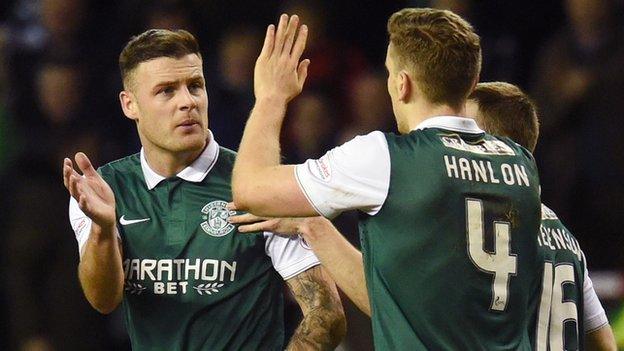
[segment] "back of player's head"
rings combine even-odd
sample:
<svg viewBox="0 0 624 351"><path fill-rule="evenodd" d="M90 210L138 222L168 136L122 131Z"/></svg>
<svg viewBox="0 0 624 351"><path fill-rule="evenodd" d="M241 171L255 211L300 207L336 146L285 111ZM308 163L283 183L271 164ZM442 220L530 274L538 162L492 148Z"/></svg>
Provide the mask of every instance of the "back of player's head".
<svg viewBox="0 0 624 351"><path fill-rule="evenodd" d="M512 84L501 82L478 83L468 99L475 100L478 106L478 110L476 118L479 125L490 134L508 137L532 152L536 146L539 133L539 125L537 112L535 106L528 96L519 88Z"/></svg>
<svg viewBox="0 0 624 351"><path fill-rule="evenodd" d="M195 54L201 57L199 45L195 37L187 31L181 30L151 29L131 38L122 51L119 57L119 66L124 87L128 86L134 70L139 64L156 58L163 57L180 58L189 54Z"/></svg>
<svg viewBox="0 0 624 351"><path fill-rule="evenodd" d="M443 104L460 109L478 79L481 66L481 54L480 39L470 24L459 16L450 11L425 8L406 8L395 13L390 17L387 27L391 46L398 63L402 69L406 69L414 76L415 82L428 100L434 104Z"/></svg>

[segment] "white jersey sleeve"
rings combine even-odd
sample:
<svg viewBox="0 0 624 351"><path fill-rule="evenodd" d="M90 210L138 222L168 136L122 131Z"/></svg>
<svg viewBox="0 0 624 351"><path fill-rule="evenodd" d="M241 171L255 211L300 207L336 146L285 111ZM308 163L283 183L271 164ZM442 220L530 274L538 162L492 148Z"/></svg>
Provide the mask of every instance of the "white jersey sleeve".
<svg viewBox="0 0 624 351"><path fill-rule="evenodd" d="M605 311L598 298L589 275L585 259L585 268L583 292L584 302L583 310L584 324L583 328L586 334L599 329L608 324L608 320Z"/></svg>
<svg viewBox="0 0 624 351"><path fill-rule="evenodd" d="M79 256L82 257L83 250L90 235L92 223L92 220L80 209L78 204L76 200L72 197L70 197L69 206L69 214L70 224L75 234L76 238L78 244ZM121 239L118 232L117 234L118 239Z"/></svg>
<svg viewBox="0 0 624 351"><path fill-rule="evenodd" d="M83 249L89 237L92 223L92 220L83 213L78 204L76 200L72 197L70 197L69 208L69 214L70 224L75 234L78 245L79 252L80 258L82 256Z"/></svg>
<svg viewBox="0 0 624 351"><path fill-rule="evenodd" d="M321 263L311 249L300 236L296 236L290 237L277 235L270 232L264 232L265 242L265 250L267 255L271 258L273 266L277 272L281 275L285 281Z"/></svg>
<svg viewBox="0 0 624 351"><path fill-rule="evenodd" d="M331 150L319 159L309 159L304 163L296 166L295 170L298 183L308 200L318 213L328 218L332 218L347 210L358 209L371 215L376 214L381 208L388 194L390 178L390 158L387 141L383 133L376 131L363 136L358 136L342 145Z"/></svg>

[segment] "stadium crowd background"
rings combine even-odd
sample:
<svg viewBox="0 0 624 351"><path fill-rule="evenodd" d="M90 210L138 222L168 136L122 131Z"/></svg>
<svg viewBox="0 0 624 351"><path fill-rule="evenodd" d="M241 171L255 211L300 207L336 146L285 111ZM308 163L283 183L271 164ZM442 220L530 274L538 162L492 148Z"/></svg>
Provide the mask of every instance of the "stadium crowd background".
<svg viewBox="0 0 624 351"><path fill-rule="evenodd" d="M291 104L284 133L284 155L286 162L300 162L358 135L374 130L393 131L394 125L383 66L386 44L385 22L391 13L407 5L449 8L468 19L481 35L484 54L482 81L502 80L517 84L532 96L540 108L541 133L536 155L539 164L544 202L555 210L578 239L590 263L590 272L620 341L623 337L622 315L624 258L624 141L619 124L624 116L624 0L468 1L266 1L29 0L8 0L0 3L0 235L0 341L0 349L33 350L122 350L128 348L120 312L102 317L89 307L79 288L76 272L78 251L67 216L68 195L62 184L61 159L79 150L86 151L97 166L140 150L133 122L124 118L116 96L122 87L117 65L118 54L129 37L150 28L185 28L198 36L202 47L210 102L209 113L210 128L219 144L236 150L253 100L253 66L263 38L263 29L283 12L299 14L311 29L306 56L313 61L303 94ZM349 333L342 347L346 350L371 349L369 321L346 301ZM338 224L353 243L358 244L354 213L340 216ZM289 328L295 325L299 314L295 303L286 311Z"/></svg>

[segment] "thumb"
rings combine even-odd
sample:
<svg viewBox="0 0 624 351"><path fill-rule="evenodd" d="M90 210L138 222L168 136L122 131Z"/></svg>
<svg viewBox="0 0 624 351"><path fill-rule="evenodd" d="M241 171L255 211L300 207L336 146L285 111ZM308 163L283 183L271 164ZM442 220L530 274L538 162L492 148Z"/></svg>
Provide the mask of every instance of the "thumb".
<svg viewBox="0 0 624 351"><path fill-rule="evenodd" d="M300 86L302 89L308 74L308 68L310 64L310 60L308 59L304 59L299 65L297 72L299 80Z"/></svg>
<svg viewBox="0 0 624 351"><path fill-rule="evenodd" d="M96 176L98 175L93 166L87 155L82 152L78 152L75 156L76 163L82 172L84 176Z"/></svg>

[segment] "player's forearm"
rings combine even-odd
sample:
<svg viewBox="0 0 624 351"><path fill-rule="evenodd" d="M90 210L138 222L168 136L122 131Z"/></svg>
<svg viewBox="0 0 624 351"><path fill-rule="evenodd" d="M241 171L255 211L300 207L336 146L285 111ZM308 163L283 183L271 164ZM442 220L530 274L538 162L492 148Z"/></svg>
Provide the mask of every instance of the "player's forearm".
<svg viewBox="0 0 624 351"><path fill-rule="evenodd" d="M586 349L590 350L607 351L616 351L617 347L614 335L611 327L608 323L606 325L597 330L591 332L586 335Z"/></svg>
<svg viewBox="0 0 624 351"><path fill-rule="evenodd" d="M310 269L287 282L303 313L303 318L288 344L288 350L332 350L336 348L346 333L346 320L338 292L336 286L327 272L322 266L317 266Z"/></svg>
<svg viewBox="0 0 624 351"><path fill-rule="evenodd" d="M111 312L118 306L122 299L123 293L124 276L120 249L118 239L114 228L110 229L102 229L94 223L91 230L90 236L86 244L79 266L79 277L85 296L91 305L101 313L107 314Z"/></svg>
<svg viewBox="0 0 624 351"><path fill-rule="evenodd" d="M371 311L365 279L362 255L354 246L350 244L338 230L326 219L319 217L320 218L308 220L309 225L307 230L304 231L303 236L311 247L318 258L340 288L362 312L369 316L371 315Z"/></svg>
<svg viewBox="0 0 624 351"><path fill-rule="evenodd" d="M233 199L239 209L252 209L269 200L272 183L272 169L280 164L280 147L279 140L282 123L286 109L286 102L279 99L264 99L256 102L246 126L233 171L232 180Z"/></svg>
<svg viewBox="0 0 624 351"><path fill-rule="evenodd" d="M304 316L298 327L294 333L288 345L287 350L333 350L337 347L344 337L346 333L346 322L342 306L324 306L309 311Z"/></svg>

